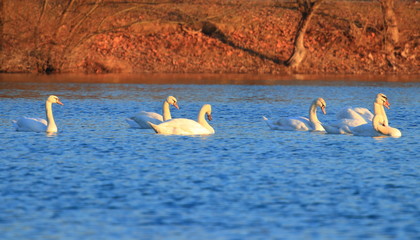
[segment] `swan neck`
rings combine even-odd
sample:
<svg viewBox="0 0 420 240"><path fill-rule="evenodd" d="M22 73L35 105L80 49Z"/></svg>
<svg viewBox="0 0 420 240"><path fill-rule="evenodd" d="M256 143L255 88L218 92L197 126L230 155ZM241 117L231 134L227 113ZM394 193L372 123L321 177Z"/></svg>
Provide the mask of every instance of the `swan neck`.
<svg viewBox="0 0 420 240"><path fill-rule="evenodd" d="M310 107L309 112L309 119L312 124L314 129L312 130L321 131L325 131L325 130L318 118L317 115L316 110L317 112L317 105L314 101Z"/></svg>
<svg viewBox="0 0 420 240"><path fill-rule="evenodd" d="M309 117L312 123L313 122L319 122L318 118L317 117L316 111L317 107L315 103L314 103L310 106L309 113Z"/></svg>
<svg viewBox="0 0 420 240"><path fill-rule="evenodd" d="M46 116L48 124L47 127L47 132L57 132L57 128L53 115L52 107L52 103L48 101L46 101Z"/></svg>
<svg viewBox="0 0 420 240"><path fill-rule="evenodd" d="M309 117L310 121L314 124L319 124L320 122L318 118L316 113L317 109L316 103L315 102L310 106L309 113Z"/></svg>
<svg viewBox="0 0 420 240"><path fill-rule="evenodd" d="M208 123L205 118L207 110L205 107L202 107L198 115L197 120L198 123L207 129L212 132L214 132L214 130Z"/></svg>
<svg viewBox="0 0 420 240"><path fill-rule="evenodd" d="M382 115L383 117L383 119L385 126L388 126L388 119L383 105L379 104L375 102L374 105L374 115Z"/></svg>
<svg viewBox="0 0 420 240"><path fill-rule="evenodd" d="M162 109L163 121L166 121L172 119L170 111L170 107L169 103L165 100L163 103Z"/></svg>
<svg viewBox="0 0 420 240"><path fill-rule="evenodd" d="M206 111L204 107L200 109L200 111L197 118L197 122L201 124L202 125L206 123L207 123L206 118L205 120Z"/></svg>

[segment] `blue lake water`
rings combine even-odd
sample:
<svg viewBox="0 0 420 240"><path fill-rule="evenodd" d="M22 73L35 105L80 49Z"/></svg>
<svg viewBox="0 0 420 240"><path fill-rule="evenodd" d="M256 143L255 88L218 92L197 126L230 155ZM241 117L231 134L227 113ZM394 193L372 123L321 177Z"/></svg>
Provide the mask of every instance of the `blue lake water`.
<svg viewBox="0 0 420 240"><path fill-rule="evenodd" d="M112 83L93 83L53 81L61 76L51 76L49 81L34 82L30 75L26 81L12 81L14 76L2 75L0 86L0 239L153 239L190 240L295 239L420 239L420 82L342 81L272 81L267 78L259 84L255 81L230 81L228 76L220 85L216 76L205 81L198 80L179 84L158 84ZM262 120L262 115L271 118L282 116L308 116L309 105L314 98L323 97L327 103L327 115L317 114L322 122L333 121L337 112L344 106L365 107L371 109L374 98L380 92L387 94L392 107L387 112L390 125L401 130L402 138L376 138L326 134L311 132L271 131ZM130 129L124 119L142 110L161 112L162 101L169 95L176 96L181 110L171 109L173 118L183 117L195 119L201 106L207 102L213 106L213 119L210 123L217 133L210 136L165 136L155 134L151 129ZM58 134L49 137L44 133L15 132L10 121L22 116L45 118L44 103L49 94L58 95L65 106L53 105L54 114L59 130Z"/></svg>

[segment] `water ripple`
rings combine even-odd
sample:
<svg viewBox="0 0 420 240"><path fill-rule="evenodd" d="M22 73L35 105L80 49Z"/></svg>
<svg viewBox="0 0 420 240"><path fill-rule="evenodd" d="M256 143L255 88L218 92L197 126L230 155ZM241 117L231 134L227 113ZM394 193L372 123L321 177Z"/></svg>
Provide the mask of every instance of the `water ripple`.
<svg viewBox="0 0 420 240"><path fill-rule="evenodd" d="M135 85L91 84L83 86L72 84L60 84L60 94L66 105L53 108L60 131L49 138L45 134L14 132L10 120L23 115L43 117L42 97L47 94L48 86L35 87L17 98L1 98L0 163L0 230L3 239L163 239L399 239L419 239L420 231L417 221L420 211L418 203L420 171L418 167L419 117L417 112L407 110L420 108L419 85L411 83L410 87L389 84L352 86L306 85L263 86L219 85ZM389 112L389 119L404 132L401 139L385 138L379 139L305 132L270 131L262 120L262 116L278 116L307 115L308 105L313 98L322 96L328 101L328 115L320 116L321 121L332 121L341 106L349 105L370 107L373 96L378 92L384 92L392 99L393 107ZM129 129L124 119L140 110L159 111L162 99L169 94L177 96L182 110L173 110L173 117L195 118L198 110L203 103L211 103L214 107L212 126L217 130L214 136L159 136L149 130Z"/></svg>

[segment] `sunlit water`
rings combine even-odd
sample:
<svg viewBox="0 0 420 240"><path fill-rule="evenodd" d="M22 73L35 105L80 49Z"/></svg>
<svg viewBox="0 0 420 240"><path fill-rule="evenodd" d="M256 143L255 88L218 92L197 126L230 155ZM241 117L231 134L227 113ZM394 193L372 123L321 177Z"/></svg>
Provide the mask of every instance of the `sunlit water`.
<svg viewBox="0 0 420 240"><path fill-rule="evenodd" d="M381 82L280 82L268 85L127 84L45 83L24 82L12 83L2 79L0 90L0 239L169 239L173 240L280 239L420 239L420 146L420 84L416 82L397 83ZM371 108L375 95L380 92L385 93L391 102L391 109L387 111L391 126L399 128L404 136L400 138L376 138L303 132L271 131L262 120L262 115L271 118L282 116L308 116L308 108L313 98L322 97L327 101L327 115L318 115L322 122L333 121L338 110L345 106L357 106ZM195 118L202 104L208 103L213 106L213 126L217 134L210 136L157 136L152 130L130 129L124 119L141 110L160 112L163 99L169 95L177 96L181 110L171 109L173 117ZM53 105L54 114L59 130L58 135L48 136L44 133L15 132L10 121L20 116L45 117L44 102L50 93L59 96L65 106Z"/></svg>

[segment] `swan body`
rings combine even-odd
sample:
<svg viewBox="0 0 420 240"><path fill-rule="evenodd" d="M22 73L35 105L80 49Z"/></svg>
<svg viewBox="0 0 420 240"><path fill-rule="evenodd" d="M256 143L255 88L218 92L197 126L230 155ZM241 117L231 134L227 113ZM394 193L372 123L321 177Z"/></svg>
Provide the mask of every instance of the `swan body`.
<svg viewBox="0 0 420 240"><path fill-rule="evenodd" d="M384 125L387 123L387 118L381 114L376 114L373 119L371 124L367 123L356 127L352 127L351 130L352 134L358 136L365 136L374 137L385 136L389 136L397 138L402 136L402 134L400 130L396 128L394 128L388 125Z"/></svg>
<svg viewBox="0 0 420 240"><path fill-rule="evenodd" d="M337 115L336 114L337 119L351 119L362 122L372 121L372 120L374 116L367 108L363 108L359 107L353 108L350 107L342 109Z"/></svg>
<svg viewBox="0 0 420 240"><path fill-rule="evenodd" d="M352 132L351 128L352 128L366 124L371 124L375 113L383 116L385 126L388 125L388 121L386 113L384 109L384 106L388 108L388 110L390 105L385 94L379 93L376 97L374 104L374 114L371 113L368 109L364 108L344 108L336 115L338 120L327 125L323 125L327 133L334 134L351 134Z"/></svg>
<svg viewBox="0 0 420 240"><path fill-rule="evenodd" d="M309 119L304 117L296 117L282 118L275 120L270 120L263 116L263 118L270 129L275 130L294 131L292 130L305 131L325 131L323 127L317 117L316 111L318 106L322 111L326 115L326 101L322 98L316 98L312 103L309 110Z"/></svg>
<svg viewBox="0 0 420 240"><path fill-rule="evenodd" d="M140 112L134 116L126 119L126 121L130 126L132 128L138 128L145 129L150 128L150 125L147 123L150 122L157 124L158 124L163 122L163 118L161 114L151 112L142 111Z"/></svg>
<svg viewBox="0 0 420 240"><path fill-rule="evenodd" d="M12 121L16 131L39 132L41 132L54 133L58 131L53 115L52 108L52 104L55 103L62 105L64 105L57 96L52 95L47 98L45 106L47 120L39 118L21 117L16 120Z"/></svg>
<svg viewBox="0 0 420 240"><path fill-rule="evenodd" d="M354 110L356 109L348 108L343 110L338 114L339 116L341 112L341 116L346 116L347 118L338 119L338 120L327 125L323 125L324 128L327 133L334 134L350 134L351 132L350 128L352 127L356 127L361 125L366 124L372 120L373 119L369 116L368 118L365 118L361 115ZM366 109L366 110L370 113L370 111Z"/></svg>
<svg viewBox="0 0 420 240"><path fill-rule="evenodd" d="M134 116L126 119L126 122L133 128L139 128L146 129L151 128L148 122L154 123L155 124L159 124L163 122L171 119L170 106L172 104L175 108L179 109L176 98L172 96L168 96L166 100L163 103L162 108L162 112L163 116L160 114L154 112L150 112L142 111L137 114Z"/></svg>
<svg viewBox="0 0 420 240"><path fill-rule="evenodd" d="M211 105L205 103L202 107L198 115L197 121L192 120L183 118L173 119L169 120L157 125L153 123L149 123L151 127L155 130L155 132L159 134L176 135L205 135L214 134L215 130L209 125L204 116L207 115L208 120L212 120L211 111L212 113Z"/></svg>

